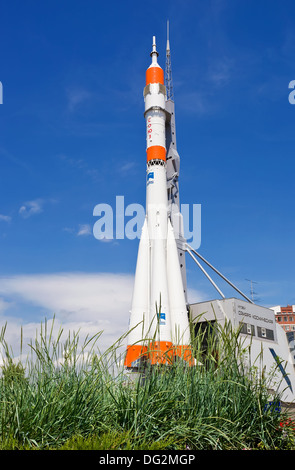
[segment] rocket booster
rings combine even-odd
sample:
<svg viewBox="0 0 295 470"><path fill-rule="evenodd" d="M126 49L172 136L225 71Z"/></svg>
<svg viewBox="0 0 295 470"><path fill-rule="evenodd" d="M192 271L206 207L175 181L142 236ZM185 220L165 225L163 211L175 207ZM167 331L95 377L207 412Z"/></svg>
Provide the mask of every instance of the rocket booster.
<svg viewBox="0 0 295 470"><path fill-rule="evenodd" d="M146 215L139 245L129 326L128 343L125 361L125 367L137 367L140 360L149 360L151 364L164 363L171 363L176 357L180 357L192 365L193 361L190 344L190 336L186 302L175 237L168 211L167 180L166 169L166 139L165 134L166 112L166 88L164 84L164 73L157 61L158 55L154 36L151 55L152 61L146 72L146 85L143 92L145 105L147 169L146 188Z"/></svg>

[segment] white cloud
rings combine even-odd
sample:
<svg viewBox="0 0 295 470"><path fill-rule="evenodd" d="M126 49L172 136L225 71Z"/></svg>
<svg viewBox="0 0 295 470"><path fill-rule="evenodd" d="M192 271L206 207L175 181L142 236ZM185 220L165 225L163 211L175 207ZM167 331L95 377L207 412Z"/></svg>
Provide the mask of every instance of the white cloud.
<svg viewBox="0 0 295 470"><path fill-rule="evenodd" d="M0 315L8 308L10 304L7 302L2 298L0 298Z"/></svg>
<svg viewBox="0 0 295 470"><path fill-rule="evenodd" d="M132 173L133 174L135 173L136 169L137 166L135 161L129 161L122 165L118 166L118 170L121 175L125 175L128 176Z"/></svg>
<svg viewBox="0 0 295 470"><path fill-rule="evenodd" d="M211 82L217 87L225 86L230 81L233 68L233 60L227 57L223 57L213 61L209 66L208 77Z"/></svg>
<svg viewBox="0 0 295 470"><path fill-rule="evenodd" d="M3 309L0 301L0 325L7 321L10 341L14 342L13 349L17 348L17 342L19 342L21 325L24 325L24 337L29 341L30 333L34 336L41 323L46 318L51 320L55 314L56 320L56 325L62 325L65 331L80 331L81 338L103 331L99 345L104 351L128 331L129 314L133 285L133 276L124 274L114 274L102 273L98 274L80 273L59 273L57 274L29 275L18 275L10 277L1 277L0 282L0 292ZM20 312L28 310L29 305L40 308L40 322L31 322L29 318L17 318L9 314L9 302L13 302L14 308L18 306Z"/></svg>
<svg viewBox="0 0 295 470"><path fill-rule="evenodd" d="M85 176L89 177L93 180L96 181L100 178L98 169L96 168L90 167L87 161L87 158L75 158L69 157L61 153L58 157L64 162L81 173L82 172Z"/></svg>
<svg viewBox="0 0 295 470"><path fill-rule="evenodd" d="M62 230L67 233L76 235L77 236L87 236L92 235L93 237L93 229L91 225L89 224L79 224L79 228L68 227L64 227ZM115 244L119 244L113 239L103 238L97 239L98 241L106 243L112 242Z"/></svg>
<svg viewBox="0 0 295 470"><path fill-rule="evenodd" d="M43 212L43 207L44 201L41 199L37 199L35 200L29 201L25 203L21 206L19 210L19 214L24 218L28 218L36 214Z"/></svg>
<svg viewBox="0 0 295 470"><path fill-rule="evenodd" d="M92 235L92 230L90 225L88 224L81 224L83 225L79 225L79 229L77 235L79 236Z"/></svg>
<svg viewBox="0 0 295 470"><path fill-rule="evenodd" d="M192 288L188 287L187 291L188 301L191 305L192 304L205 301L208 300L208 295L205 293L199 290Z"/></svg>
<svg viewBox="0 0 295 470"><path fill-rule="evenodd" d="M0 221L9 222L11 221L11 217L9 216L0 214Z"/></svg>
<svg viewBox="0 0 295 470"><path fill-rule="evenodd" d="M43 213L43 209L44 205L50 203L50 204L54 204L58 203L58 200L54 198L50 198L46 199L36 198L36 199L23 203L19 210L19 214L24 218L28 218L37 214Z"/></svg>

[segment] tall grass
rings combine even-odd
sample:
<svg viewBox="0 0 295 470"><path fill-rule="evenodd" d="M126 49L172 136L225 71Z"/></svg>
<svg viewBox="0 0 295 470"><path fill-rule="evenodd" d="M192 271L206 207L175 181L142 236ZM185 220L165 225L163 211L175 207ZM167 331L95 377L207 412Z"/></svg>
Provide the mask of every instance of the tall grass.
<svg viewBox="0 0 295 470"><path fill-rule="evenodd" d="M267 378L258 377L255 366L247 363L247 351L238 332L233 331L230 325L197 332L193 341L196 363L194 367L187 366L180 361L170 365L147 367L135 379L122 368L121 353L124 337L102 354L98 347L101 332L80 344L79 335L69 333L64 341L61 329L55 339L46 322L41 327L41 334L30 345L31 352L22 363L15 361L5 339L5 329L0 336L0 342L3 352L0 382L0 448L82 448L84 443L86 448L122 449L155 448L184 449L234 449L263 447L268 450L283 446L281 434L278 430L280 415L275 409L279 396L269 397ZM271 399L275 406L268 406Z"/></svg>

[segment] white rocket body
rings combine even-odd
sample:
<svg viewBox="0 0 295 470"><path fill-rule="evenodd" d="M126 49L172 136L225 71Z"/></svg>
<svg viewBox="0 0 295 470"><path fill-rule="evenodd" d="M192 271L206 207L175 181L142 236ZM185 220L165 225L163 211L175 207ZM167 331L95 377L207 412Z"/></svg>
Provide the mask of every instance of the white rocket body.
<svg viewBox="0 0 295 470"><path fill-rule="evenodd" d="M149 360L152 364L161 363L167 364L172 362L177 355L192 364L189 326L185 295L175 236L168 213L167 179L166 168L166 144L165 129L166 113L165 109L166 97L163 71L157 62L157 52L154 38L151 64L146 73L146 86L144 90L145 112L147 135L146 217L142 230L142 234L139 246L132 303L130 317L127 352L125 362L125 367L136 367L141 359Z"/></svg>

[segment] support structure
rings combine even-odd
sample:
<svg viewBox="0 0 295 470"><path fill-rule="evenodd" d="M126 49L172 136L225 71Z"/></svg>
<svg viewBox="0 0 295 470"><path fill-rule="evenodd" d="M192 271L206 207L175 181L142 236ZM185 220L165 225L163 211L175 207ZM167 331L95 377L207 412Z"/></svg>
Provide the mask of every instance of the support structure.
<svg viewBox="0 0 295 470"><path fill-rule="evenodd" d="M192 254L191 252L195 253L199 258L224 280L233 288L243 297L250 303L255 303L250 299L241 291L230 281L220 272L202 256L187 243L186 244L186 249L187 251L212 284L217 290L222 297L225 298L224 294L223 294L205 270Z"/></svg>

